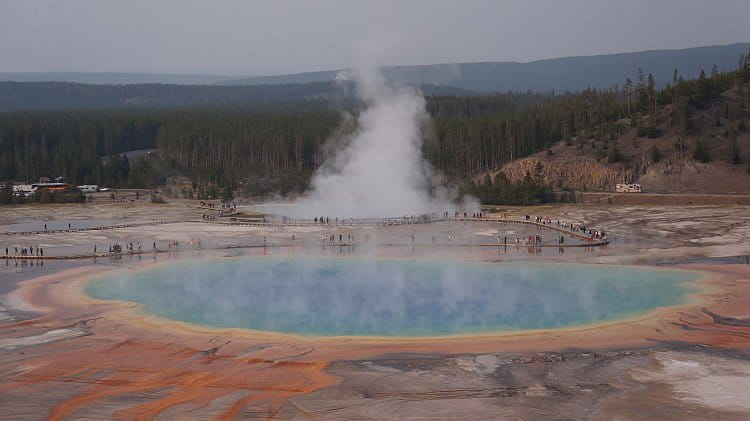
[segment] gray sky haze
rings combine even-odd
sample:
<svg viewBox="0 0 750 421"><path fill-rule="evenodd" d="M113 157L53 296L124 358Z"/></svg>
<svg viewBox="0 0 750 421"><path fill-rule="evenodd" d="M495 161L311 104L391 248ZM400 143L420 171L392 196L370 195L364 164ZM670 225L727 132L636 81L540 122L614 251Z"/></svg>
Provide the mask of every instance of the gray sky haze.
<svg viewBox="0 0 750 421"><path fill-rule="evenodd" d="M670 48L682 48L750 41L750 0L565 0L509 1L384 0L372 1L332 0L302 1L281 0L255 1L138 0L120 1L90 0L0 0L0 72L36 71L187 73L259 75L334 69L356 65L371 51L377 51L377 64L420 64L487 61L528 61L545 58Z"/></svg>

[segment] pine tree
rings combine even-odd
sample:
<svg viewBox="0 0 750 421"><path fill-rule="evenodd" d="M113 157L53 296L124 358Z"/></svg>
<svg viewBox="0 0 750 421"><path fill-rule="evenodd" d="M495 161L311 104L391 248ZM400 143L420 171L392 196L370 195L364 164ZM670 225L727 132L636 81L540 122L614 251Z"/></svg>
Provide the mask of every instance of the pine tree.
<svg viewBox="0 0 750 421"><path fill-rule="evenodd" d="M613 145L615 146L613 147L608 155L608 162L611 163L618 163L622 162L626 159L625 158L621 151L618 149L617 145Z"/></svg>
<svg viewBox="0 0 750 421"><path fill-rule="evenodd" d="M534 181L538 183L541 183L543 179L544 173L543 169L543 165L541 161L537 161L535 165L534 172Z"/></svg>
<svg viewBox="0 0 750 421"><path fill-rule="evenodd" d="M730 128L728 135L730 144L728 160L728 164L735 165L741 163L741 158L737 141L737 134L734 128Z"/></svg>
<svg viewBox="0 0 750 421"><path fill-rule="evenodd" d="M662 158L661 153L656 145L654 144L651 151L651 162L656 163L660 162Z"/></svg>
<svg viewBox="0 0 750 421"><path fill-rule="evenodd" d="M648 94L644 80L644 74L643 69L639 67L638 72L636 88L636 93L638 104L639 110L645 109L648 105Z"/></svg>
<svg viewBox="0 0 750 421"><path fill-rule="evenodd" d="M691 130L692 126L691 109L687 99L683 97L679 97L677 103L675 107L674 116L674 124L680 133L684 134Z"/></svg>
<svg viewBox="0 0 750 421"><path fill-rule="evenodd" d="M708 80L706 77L705 71L702 68L700 74L696 82L696 105L703 106L710 98L711 92L711 88Z"/></svg>
<svg viewBox="0 0 750 421"><path fill-rule="evenodd" d="M221 194L221 198L222 202L227 203L231 202L234 198L233 189L230 184L227 183L222 189Z"/></svg>
<svg viewBox="0 0 750 421"><path fill-rule="evenodd" d="M711 161L711 156L706 144L705 140L702 138L698 138L695 142L693 153L693 158L698 161L703 163L707 163Z"/></svg>
<svg viewBox="0 0 750 421"><path fill-rule="evenodd" d="M650 72L648 76L647 95L648 99L648 103L651 108L651 112L655 120L656 108L656 103L655 80L653 76Z"/></svg>
<svg viewBox="0 0 750 421"><path fill-rule="evenodd" d="M632 115L631 110L631 98L632 94L633 86L632 80L628 77L625 82L624 89L626 98L627 106L627 113L629 116Z"/></svg>
<svg viewBox="0 0 750 421"><path fill-rule="evenodd" d="M730 145L730 149L729 158L728 162L733 165L739 164L741 162L741 158L739 150L736 139L731 141Z"/></svg>

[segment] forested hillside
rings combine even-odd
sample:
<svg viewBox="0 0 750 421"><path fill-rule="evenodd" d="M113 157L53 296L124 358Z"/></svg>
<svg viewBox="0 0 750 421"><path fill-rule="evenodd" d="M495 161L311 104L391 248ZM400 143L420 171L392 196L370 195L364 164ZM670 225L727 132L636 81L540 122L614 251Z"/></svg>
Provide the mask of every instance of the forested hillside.
<svg viewBox="0 0 750 421"><path fill-rule="evenodd" d="M649 193L750 193L750 59L742 57L740 70L724 73L714 71L707 76L703 71L695 80L684 80L677 74L665 89L655 90L650 77L637 80L632 93L617 101L610 114L603 114L587 128L579 128L563 137L564 141L524 159L507 162L495 168L476 174L467 189L473 192L485 203L506 204L534 203L547 200L576 200L573 191L614 191L616 183L639 183ZM559 192L553 199L552 191Z"/></svg>
<svg viewBox="0 0 750 421"><path fill-rule="evenodd" d="M278 108L293 107L347 106L356 101L352 84L348 82L323 82L281 85L241 86L171 85L161 84L97 85L59 82L0 82L0 111L87 109L141 109L145 108L180 109L200 107L240 107L248 109L273 106ZM418 87L427 95L465 95L467 91L457 88L428 85L423 84Z"/></svg>
<svg viewBox="0 0 750 421"><path fill-rule="evenodd" d="M0 112L0 180L32 181L42 177L66 176L73 183L90 183L121 187L147 187L161 185L178 176L189 177L194 189L189 194L204 192L261 196L273 193L289 194L305 190L312 172L324 161L329 151L322 145L334 135L355 129L345 113L358 113L359 104L343 102L332 108L330 102L322 101L302 105L289 103L273 106L190 108L140 108L132 110L74 110ZM675 73L664 89L658 89L654 76L642 71L632 81L604 90L588 89L576 94L554 95L508 93L491 95L444 95L427 97L427 109L434 119L431 125L424 127L424 156L443 174L458 184L508 163L546 149L559 141L582 148L594 142L599 154L613 162L623 158L613 139L632 127L643 137L660 137L664 122L686 132L700 130L692 126L691 113L705 108L728 89L750 83L750 60L742 57L740 70L728 72L715 71L694 76ZM503 200L504 191L516 191L516 186L490 179L488 183L468 187L488 202L520 203L539 200L548 187L536 182L540 194L519 198L510 193ZM746 90L736 90L739 100L730 101L720 110L738 131L748 112ZM158 149L137 162L129 162L122 152L141 149ZM712 144L706 142L679 148L710 149ZM180 89L164 85L163 89ZM534 190L528 184L524 191Z"/></svg>

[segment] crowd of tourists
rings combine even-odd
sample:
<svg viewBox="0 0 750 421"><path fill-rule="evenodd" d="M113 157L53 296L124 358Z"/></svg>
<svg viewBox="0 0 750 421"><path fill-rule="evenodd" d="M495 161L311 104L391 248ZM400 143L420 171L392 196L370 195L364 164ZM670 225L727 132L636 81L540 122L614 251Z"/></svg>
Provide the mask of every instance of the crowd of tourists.
<svg viewBox="0 0 750 421"><path fill-rule="evenodd" d="M13 251L12 256L29 257L35 256L38 257L44 257L44 249L38 246L36 247L30 245L27 247L14 245L12 251ZM11 254L10 246L5 246L5 256L10 258Z"/></svg>
<svg viewBox="0 0 750 421"><path fill-rule="evenodd" d="M558 219L554 225L559 229L563 229L576 234L582 235L585 241L590 242L599 240L602 241L607 241L607 235L603 230L591 228L581 224L576 224L572 222L563 222ZM537 223L544 225L553 225L553 220L548 217L537 216L532 219ZM525 220L530 221L532 217L526 213ZM564 237L561 236L558 240L561 245L564 241Z"/></svg>
<svg viewBox="0 0 750 421"><path fill-rule="evenodd" d="M338 243L344 243L345 239L347 243L351 243L354 241L354 237L351 233L345 235L340 233L338 236ZM325 234L320 236L323 243L327 242L332 243L336 242L337 234Z"/></svg>

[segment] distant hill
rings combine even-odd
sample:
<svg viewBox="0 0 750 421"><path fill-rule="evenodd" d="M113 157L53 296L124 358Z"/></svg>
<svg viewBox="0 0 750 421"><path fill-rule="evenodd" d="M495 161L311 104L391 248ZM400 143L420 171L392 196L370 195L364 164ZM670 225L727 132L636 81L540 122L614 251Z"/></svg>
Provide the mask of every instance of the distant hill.
<svg viewBox="0 0 750 421"><path fill-rule="evenodd" d="M141 73L92 72L12 72L8 73L0 73L0 81L29 82L67 82L89 84L125 85L132 84L167 84L190 85L209 85L238 78L235 76L227 76L196 74L175 74Z"/></svg>
<svg viewBox="0 0 750 421"><path fill-rule="evenodd" d="M590 87L605 88L616 84L622 85L627 78L635 79L639 67L647 73L653 73L659 88L671 80L675 69L688 80L696 77L702 68L708 73L715 64L719 70L731 70L736 69L739 55L750 51L750 43L737 43L725 46L711 46L674 50L659 50L591 56L556 58L523 63L515 62L490 62L386 67L384 71L387 77L411 83L451 86L468 90L482 92L526 91L544 92L555 91L579 91ZM264 85L332 81L341 70L333 70L285 75L257 77L216 82L223 85Z"/></svg>
<svg viewBox="0 0 750 421"><path fill-rule="evenodd" d="M68 109L165 108L185 108L229 105L236 106L253 106L275 104L303 105L308 104L321 104L334 105L355 101L353 86L345 86L348 82L327 82L254 86L178 85L162 84L100 85L63 82L0 82L0 111ZM425 95L464 95L472 93L458 88L427 85L419 85Z"/></svg>
<svg viewBox="0 0 750 421"><path fill-rule="evenodd" d="M663 87L671 79L675 68L686 79L695 78L702 68L708 73L715 64L721 71L735 69L739 55L750 51L750 42L720 46L708 46L683 49L656 50L602 55L556 58L522 63L513 62L448 63L442 64L384 67L387 78L417 85L448 86L476 92L531 91L535 92L566 91L579 91L589 87L606 88L615 84L622 85L627 78L635 79L639 67L655 76L657 87ZM306 84L333 81L343 69L334 70L241 78L235 76L200 74L182 74L83 72L32 72L0 73L0 81L29 82L67 82L102 85L166 84L175 85L267 85Z"/></svg>

